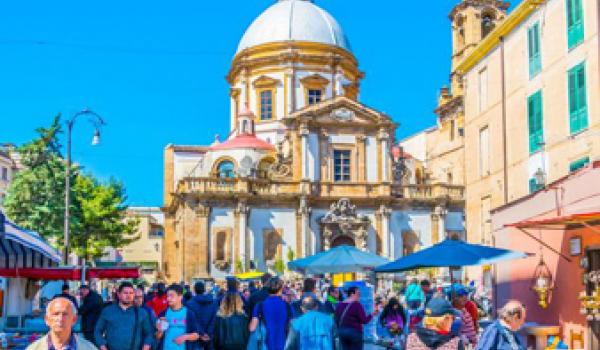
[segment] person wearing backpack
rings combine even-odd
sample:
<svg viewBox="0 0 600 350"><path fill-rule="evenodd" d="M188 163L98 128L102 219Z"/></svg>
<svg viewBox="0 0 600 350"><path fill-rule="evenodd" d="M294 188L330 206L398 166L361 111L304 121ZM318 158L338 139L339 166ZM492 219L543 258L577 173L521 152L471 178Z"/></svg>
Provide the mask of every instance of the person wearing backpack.
<svg viewBox="0 0 600 350"><path fill-rule="evenodd" d="M216 316L214 331L214 337L213 342L215 350L245 350L249 336L248 325L248 319L243 309L243 302L238 294L229 292L225 296L222 300L219 310Z"/></svg>
<svg viewBox="0 0 600 350"><path fill-rule="evenodd" d="M213 350L213 343L212 339L214 335L215 316L218 310L218 303L210 294L206 294L205 284L201 281L197 281L194 285L194 289L195 295L185 304L192 312L193 310L195 316L198 321L198 329L200 336L199 344L202 350Z"/></svg>
<svg viewBox="0 0 600 350"><path fill-rule="evenodd" d="M281 297L284 282L278 277L273 277L267 282L266 287L269 295L264 301L259 303L254 307L252 320L249 325L249 332L259 332L252 335L258 338L258 344L257 348L261 350L265 348L268 350L284 350L288 328L292 317L291 308Z"/></svg>

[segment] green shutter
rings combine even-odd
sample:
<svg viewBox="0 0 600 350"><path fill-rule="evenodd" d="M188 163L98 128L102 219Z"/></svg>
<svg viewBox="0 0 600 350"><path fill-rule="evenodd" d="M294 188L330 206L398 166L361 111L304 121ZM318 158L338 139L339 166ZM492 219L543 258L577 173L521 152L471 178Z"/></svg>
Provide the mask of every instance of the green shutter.
<svg viewBox="0 0 600 350"><path fill-rule="evenodd" d="M529 193L533 193L533 192L537 191L538 186L535 178L531 178L530 180L529 178Z"/></svg>
<svg viewBox="0 0 600 350"><path fill-rule="evenodd" d="M589 158L590 157L585 157L578 160L571 163L570 163L569 167L569 171L572 172L574 172L588 165L590 161Z"/></svg>
<svg viewBox="0 0 600 350"><path fill-rule="evenodd" d="M530 153L536 152L541 148L543 140L543 119L542 98L542 94L541 90L528 97L527 105L528 107L528 119L529 141L529 149Z"/></svg>
<svg viewBox="0 0 600 350"><path fill-rule="evenodd" d="M583 41L584 34L583 13L583 9L582 0L566 0L567 12L567 27L568 45L569 49L573 48L579 44Z"/></svg>
<svg viewBox="0 0 600 350"><path fill-rule="evenodd" d="M586 89L586 81L585 64L584 62L568 70L568 86L569 108L570 131L572 135L588 127L587 102Z"/></svg>
<svg viewBox="0 0 600 350"><path fill-rule="evenodd" d="M532 78L536 76L540 72L541 68L541 60L540 37L539 22L531 26L528 30L528 47L529 69L529 77Z"/></svg>

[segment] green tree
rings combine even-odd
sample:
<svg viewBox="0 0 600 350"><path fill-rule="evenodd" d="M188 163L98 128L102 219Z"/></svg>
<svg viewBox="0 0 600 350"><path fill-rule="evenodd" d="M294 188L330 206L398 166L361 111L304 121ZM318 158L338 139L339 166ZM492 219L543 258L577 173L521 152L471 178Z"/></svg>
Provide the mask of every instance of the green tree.
<svg viewBox="0 0 600 350"><path fill-rule="evenodd" d="M61 244L64 224L64 207L65 165L60 154L60 144L57 136L61 133L60 122L60 114L54 118L49 128L37 128L38 137L18 148L24 169L18 172L10 186L4 205L8 217L22 227L38 232L44 237ZM73 172L73 180L76 176L76 172Z"/></svg>
<svg viewBox="0 0 600 350"><path fill-rule="evenodd" d="M18 172L9 188L6 200L4 204L7 216L17 224L25 228L36 231L58 247L63 247L65 167L65 163L60 153L60 145L58 137L61 133L60 114L54 118L50 127L37 129L38 137L18 148L24 168ZM73 166L71 173L72 194L70 226L71 232L70 249L86 259L101 257L106 247L120 248L138 238L130 235L136 231L138 221L126 217L127 210L125 190L122 184L112 180L106 183L101 183L90 174L82 174L77 166Z"/></svg>
<svg viewBox="0 0 600 350"><path fill-rule="evenodd" d="M80 174L76 179L74 187L74 200L78 209L78 218L73 236L71 240L71 248L80 256L88 260L101 257L104 253L106 247L120 248L134 241L139 237L133 236L137 229L139 220L127 217L128 207L125 203L126 197L124 188L122 184L113 180L106 183L101 183L89 174Z"/></svg>

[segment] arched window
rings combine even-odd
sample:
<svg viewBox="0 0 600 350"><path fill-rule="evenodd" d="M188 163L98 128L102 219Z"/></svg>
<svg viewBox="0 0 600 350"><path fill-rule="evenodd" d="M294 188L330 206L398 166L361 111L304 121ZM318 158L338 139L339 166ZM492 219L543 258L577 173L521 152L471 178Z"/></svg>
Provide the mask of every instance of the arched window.
<svg viewBox="0 0 600 350"><path fill-rule="evenodd" d="M489 13L486 13L482 15L481 27L482 39L484 38L494 29L495 25L495 19L494 15Z"/></svg>
<svg viewBox="0 0 600 350"><path fill-rule="evenodd" d="M235 171L235 167L233 163L233 162L226 160L221 162L220 162L217 168L217 177L222 178L233 178L235 174L234 169Z"/></svg>

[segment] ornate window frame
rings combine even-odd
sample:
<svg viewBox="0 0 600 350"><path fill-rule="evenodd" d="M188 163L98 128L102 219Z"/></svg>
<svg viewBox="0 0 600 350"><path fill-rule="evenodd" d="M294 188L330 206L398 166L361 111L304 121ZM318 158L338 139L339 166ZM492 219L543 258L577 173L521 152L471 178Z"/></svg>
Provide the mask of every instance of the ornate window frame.
<svg viewBox="0 0 600 350"><path fill-rule="evenodd" d="M326 89L330 82L329 80L318 74L313 74L300 79L300 81L303 87L304 93L304 98L305 106L309 106L309 90L317 90L321 91L321 98L320 103L326 99Z"/></svg>
<svg viewBox="0 0 600 350"><path fill-rule="evenodd" d="M255 92L256 102L256 116L257 122L267 122L279 119L277 118L277 88L280 84L280 80L272 78L263 74L252 83ZM271 91L271 118L267 119L262 119L262 103L261 94L266 91Z"/></svg>

